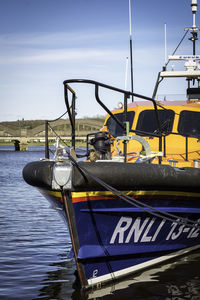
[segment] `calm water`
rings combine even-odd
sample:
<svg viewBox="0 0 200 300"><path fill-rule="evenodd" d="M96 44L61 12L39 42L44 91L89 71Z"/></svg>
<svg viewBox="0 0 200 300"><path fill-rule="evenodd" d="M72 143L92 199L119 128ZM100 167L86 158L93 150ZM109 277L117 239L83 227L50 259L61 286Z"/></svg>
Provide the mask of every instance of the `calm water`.
<svg viewBox="0 0 200 300"><path fill-rule="evenodd" d="M67 226L57 213L35 188L28 186L22 179L22 170L24 165L30 161L37 160L45 155L40 151L14 152L12 147L0 147L0 164L1 168L0 177L1 188L0 199L0 299L102 299L111 299L156 300L160 299L171 300L180 300L184 299L193 300L200 300L200 252L195 252L174 262L160 266L137 275L114 285L111 285L103 289L91 291L87 293L81 292L76 282L76 278L74 274L76 268L73 260L69 259L67 255L71 247L70 237ZM42 150L38 148L33 148L29 150Z"/></svg>

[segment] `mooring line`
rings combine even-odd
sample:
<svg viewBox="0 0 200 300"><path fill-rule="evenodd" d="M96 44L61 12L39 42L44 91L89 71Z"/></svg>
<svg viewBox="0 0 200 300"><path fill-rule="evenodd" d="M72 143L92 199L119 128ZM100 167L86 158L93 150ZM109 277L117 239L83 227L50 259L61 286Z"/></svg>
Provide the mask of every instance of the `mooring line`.
<svg viewBox="0 0 200 300"><path fill-rule="evenodd" d="M110 191L115 195L118 197L121 197L121 199L134 206L141 209L146 212L154 216L159 217L172 222L175 222L182 225L186 225L190 227L195 227L200 229L200 227L198 224L198 222L172 214L158 209L129 196L118 190L109 185L99 178L81 166L75 161L75 166L83 172L87 174L98 183L105 188ZM74 159L73 162L74 164Z"/></svg>
<svg viewBox="0 0 200 300"><path fill-rule="evenodd" d="M66 149L69 158L74 166L78 168L78 169L85 178L87 180L83 173L83 172L87 174L98 183L107 190L112 192L112 193L126 202L132 205L137 208L139 208L148 213L154 216L167 220L171 222L174 222L181 225L186 225L193 228L194 227L200 229L199 220L198 221L194 221L187 218L184 218L180 216L166 212L165 212L136 199L129 196L109 185L99 178L80 165L70 154L68 149Z"/></svg>

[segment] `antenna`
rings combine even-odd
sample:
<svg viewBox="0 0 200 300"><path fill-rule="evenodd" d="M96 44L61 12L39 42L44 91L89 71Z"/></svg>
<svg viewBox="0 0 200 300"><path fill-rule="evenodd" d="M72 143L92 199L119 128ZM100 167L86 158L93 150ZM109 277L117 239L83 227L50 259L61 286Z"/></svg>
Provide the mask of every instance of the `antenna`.
<svg viewBox="0 0 200 300"><path fill-rule="evenodd" d="M127 90L127 85L128 71L128 57L126 57L126 64L125 77L125 90Z"/></svg>
<svg viewBox="0 0 200 300"><path fill-rule="evenodd" d="M200 27L197 27L196 24L196 20L197 4L197 0L191 0L191 6L193 17L193 23L192 27L186 28L184 29L190 30L192 37L189 38L189 40L191 40L193 44L193 56L197 55L196 54L196 42L198 39L198 32L200 29ZM190 88L190 78L188 81L188 88ZM200 82L198 77L197 82L198 80L198 87L200 83ZM195 79L193 79L193 86L195 82Z"/></svg>
<svg viewBox="0 0 200 300"><path fill-rule="evenodd" d="M132 26L131 22L132 24L131 20L132 22L131 13L131 0L129 0L129 19L130 35L130 55L131 71L131 91L133 94L133 66L132 51L133 53L132 48L132 32L131 28ZM132 102L134 102L134 99L132 95Z"/></svg>
<svg viewBox="0 0 200 300"><path fill-rule="evenodd" d="M164 25L164 38L165 52L165 64L164 64L166 68L167 62L167 37L166 26L166 22Z"/></svg>

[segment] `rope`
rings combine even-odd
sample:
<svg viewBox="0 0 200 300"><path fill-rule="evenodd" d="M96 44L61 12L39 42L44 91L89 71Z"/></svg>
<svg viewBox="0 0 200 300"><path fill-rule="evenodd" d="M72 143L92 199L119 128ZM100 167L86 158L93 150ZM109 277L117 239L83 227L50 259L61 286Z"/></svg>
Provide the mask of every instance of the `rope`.
<svg viewBox="0 0 200 300"><path fill-rule="evenodd" d="M67 199L65 193L64 194L63 189L61 189L61 192L63 203L65 210L66 215L68 220L69 229L71 237L75 259L77 266L78 271L81 284L84 288L85 285L81 270L80 264L78 260L78 255L76 247L76 244L74 238L72 225L70 220L70 216L69 209L67 203Z"/></svg>
<svg viewBox="0 0 200 300"><path fill-rule="evenodd" d="M76 166L86 173L87 174L107 190L112 192L115 195L130 204L137 208L141 209L146 212L154 216L162 218L169 221L177 223L182 225L186 225L190 227L195 227L193 226L200 228L200 226L198 226L198 223L192 220L184 218L181 217L171 213L165 212L140 201L133 198L114 188L107 184L103 181L87 170L76 163Z"/></svg>
<svg viewBox="0 0 200 300"><path fill-rule="evenodd" d="M60 119L65 115L66 115L68 111L65 112L60 116L57 118L53 120L48 120L48 122L54 122Z"/></svg>
<svg viewBox="0 0 200 300"><path fill-rule="evenodd" d="M66 147L70 148L70 146L59 136L61 135L58 135L56 131L52 128L50 124L48 124L49 128L53 131L57 138L58 137L59 138L61 142L65 144ZM88 155L87 151L85 154L77 154L76 152L76 156L79 158L82 158L88 156ZM66 150L67 154L70 156L69 152ZM48 149L52 152L50 153L54 153L50 150L52 149Z"/></svg>
<svg viewBox="0 0 200 300"><path fill-rule="evenodd" d="M71 147L61 138L51 126L52 125L48 124L49 127L60 140L69 148Z"/></svg>
<svg viewBox="0 0 200 300"><path fill-rule="evenodd" d="M98 183L107 190L112 192L115 195L126 202L137 208L139 208L148 213L151 215L179 224L183 225L187 225L189 227L197 229L200 229L200 227L198 224L198 220L197 222L177 216L173 214L168 213L146 204L141 201L135 199L114 188L103 181L87 170L83 167L72 157L68 151L67 150L68 156L74 166L78 168L78 169L81 173L86 179L85 174L86 174L96 181ZM110 255L108 251L102 242L101 236L96 225L96 223L91 206L89 206L92 214L92 218L95 230L100 247L101 246L104 253L106 257L109 257ZM109 262L110 261L106 261L107 266L109 271L113 281L114 279L115 281L115 277L111 266ZM64 205L67 206L66 199L62 189L62 196L64 201ZM79 270L81 278L82 282L83 280L81 273L82 274L83 273ZM80 267L79 262L77 265L79 269ZM69 213L68 210L66 213L70 214ZM68 217L69 219L69 214ZM74 248L75 250L75 245Z"/></svg>
<svg viewBox="0 0 200 300"><path fill-rule="evenodd" d="M175 49L172 54L172 57L174 55L181 44L187 34L189 30L188 28L187 30L183 36L179 43ZM165 66L167 66L168 65L170 60L168 60Z"/></svg>
<svg viewBox="0 0 200 300"><path fill-rule="evenodd" d="M79 164L70 154L68 149L66 149L68 156L71 161L79 170L82 174L83 176L83 172L87 174L98 183L107 190L111 192L119 198L132 205L137 208L141 209L145 212L157 217L173 222L178 223L176 224L186 225L190 227L195 227L199 229L200 229L200 226L197 221L189 220L191 219L181 217L174 214L168 213L156 208L136 199L129 196L109 185L81 166Z"/></svg>
<svg viewBox="0 0 200 300"><path fill-rule="evenodd" d="M194 227L194 226L200 229L200 227L196 221L191 220L187 218L183 218L174 214L168 213L151 206L127 195L120 191L119 191L106 183L87 170L83 167L79 165L77 161L71 156L69 152L67 152L70 160L72 161L73 165L75 165L83 175L83 172L87 174L98 183L107 190L112 192L112 193L126 202L132 205L137 208L141 209L146 212L154 216L165 219L166 220L177 223L182 225L182 224L186 225L190 227Z"/></svg>

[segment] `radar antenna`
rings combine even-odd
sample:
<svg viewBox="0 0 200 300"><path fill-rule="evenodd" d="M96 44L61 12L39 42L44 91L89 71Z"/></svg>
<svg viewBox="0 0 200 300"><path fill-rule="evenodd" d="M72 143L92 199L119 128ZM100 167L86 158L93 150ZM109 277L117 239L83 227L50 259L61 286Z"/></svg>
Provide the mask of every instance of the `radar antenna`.
<svg viewBox="0 0 200 300"><path fill-rule="evenodd" d="M198 0L191 0L191 6L193 18L193 22L192 27L188 27L184 29L187 30L182 39L171 56L169 56L168 61L163 68L163 69L158 75L152 98L156 99L155 98L157 93L158 87L163 78L172 77L185 77L188 83L187 94L187 96L188 100L192 99L196 99L200 100L200 55L196 55L196 42L198 39L198 32L200 28L196 26L197 1ZM191 31L190 32L192 36L188 39L192 41L193 45L193 55L174 55L176 51L189 31ZM185 65L184 65L186 69L183 71L175 71L174 68L170 71L166 71L168 70L166 68L170 60L179 60L177 61L186 60ZM195 87L195 82L197 82L197 87ZM192 87L190 86L192 83Z"/></svg>
<svg viewBox="0 0 200 300"><path fill-rule="evenodd" d="M191 0L191 5L193 17L193 23L192 27L185 28L185 30L190 30L191 32L192 37L189 38L189 40L191 40L193 44L193 55L196 55L196 42L198 39L198 30L200 30L200 27L197 27L196 24L196 20L197 4L197 0Z"/></svg>

